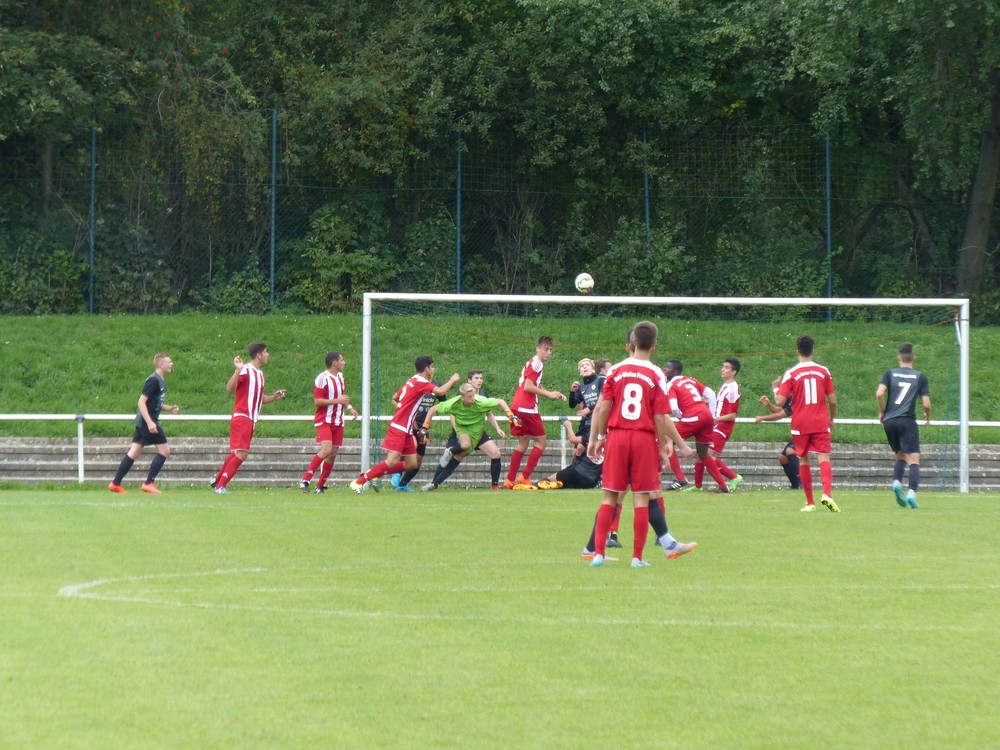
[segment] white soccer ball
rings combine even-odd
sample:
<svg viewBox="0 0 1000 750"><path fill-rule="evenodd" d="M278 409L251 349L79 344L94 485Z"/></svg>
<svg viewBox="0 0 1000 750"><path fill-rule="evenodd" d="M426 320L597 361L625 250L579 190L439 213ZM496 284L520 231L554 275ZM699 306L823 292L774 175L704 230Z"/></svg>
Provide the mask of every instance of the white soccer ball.
<svg viewBox="0 0 1000 750"><path fill-rule="evenodd" d="M578 275L575 280L575 286L578 291L585 294L589 293L593 290L594 284L594 278L588 273L585 272Z"/></svg>

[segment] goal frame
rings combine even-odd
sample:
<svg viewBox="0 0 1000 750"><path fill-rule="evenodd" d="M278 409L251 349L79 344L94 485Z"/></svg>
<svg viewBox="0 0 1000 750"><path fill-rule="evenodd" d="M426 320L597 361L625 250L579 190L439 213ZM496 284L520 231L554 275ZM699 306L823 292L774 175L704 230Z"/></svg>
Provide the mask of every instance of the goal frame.
<svg viewBox="0 0 1000 750"><path fill-rule="evenodd" d="M928 307L957 308L959 312L955 323L959 349L959 493L969 493L969 359L970 301L964 298L941 299L937 298L896 299L890 298L796 298L744 297L656 297L569 295L494 295L366 292L363 297L361 469L370 466L372 355L372 302L382 300L424 302L463 303L529 304L546 303L566 305L603 305L670 306L679 307L731 305L781 307Z"/></svg>

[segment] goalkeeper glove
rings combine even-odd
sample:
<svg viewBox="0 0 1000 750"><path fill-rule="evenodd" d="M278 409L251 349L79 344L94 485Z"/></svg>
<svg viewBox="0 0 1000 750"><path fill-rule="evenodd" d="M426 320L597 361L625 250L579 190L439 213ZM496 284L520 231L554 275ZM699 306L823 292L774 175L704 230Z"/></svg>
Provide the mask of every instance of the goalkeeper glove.
<svg viewBox="0 0 1000 750"><path fill-rule="evenodd" d="M523 426L522 420L511 411L507 411L506 415L510 423L514 426L519 428Z"/></svg>
<svg viewBox="0 0 1000 750"><path fill-rule="evenodd" d="M429 440L429 432L430 426L428 423L424 423L416 432L416 439L419 444L422 445L426 444Z"/></svg>

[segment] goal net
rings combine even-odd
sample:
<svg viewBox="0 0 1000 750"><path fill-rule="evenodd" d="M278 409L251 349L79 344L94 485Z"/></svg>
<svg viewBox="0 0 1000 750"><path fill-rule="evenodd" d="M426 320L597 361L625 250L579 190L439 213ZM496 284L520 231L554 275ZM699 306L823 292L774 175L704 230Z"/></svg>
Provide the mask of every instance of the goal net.
<svg viewBox="0 0 1000 750"><path fill-rule="evenodd" d="M653 361L661 366L671 358L683 362L684 373L717 390L721 382L719 370L726 357L739 358L742 399L736 427L723 456L729 466L746 477L750 486L788 485L775 458L790 438L788 421L754 423L754 416L768 413L759 398L772 395L772 382L796 362L795 343L798 335L809 334L816 340L814 360L830 369L836 386L838 404L833 438L835 487L884 488L891 481L893 458L878 418L875 392L884 371L895 367L898 344L911 341L917 355L915 367L928 375L933 406L931 426L921 424L922 488L968 491L968 307L965 299L819 299L550 296L367 293L364 297L361 464L366 467L383 458L380 447L392 409L391 396L414 372L414 359L420 354L434 357L437 380L444 381L457 371L463 383L469 369L484 371L484 388L491 396L511 400L522 369L541 335L555 340L554 353L544 368L543 387L568 394L572 383L579 379L577 364L582 358L622 360L627 330L638 320L652 320L660 329ZM561 437L561 420L575 416L564 401L539 400L550 442ZM431 434L442 446L450 425L435 422ZM499 442L506 463L513 442ZM557 449L546 449L549 462L559 458Z"/></svg>

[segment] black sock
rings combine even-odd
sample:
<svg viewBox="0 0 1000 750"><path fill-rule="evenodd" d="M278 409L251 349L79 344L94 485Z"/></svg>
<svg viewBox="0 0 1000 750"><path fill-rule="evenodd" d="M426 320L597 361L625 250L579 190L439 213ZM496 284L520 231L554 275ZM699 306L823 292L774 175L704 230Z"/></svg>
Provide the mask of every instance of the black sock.
<svg viewBox="0 0 1000 750"><path fill-rule="evenodd" d="M154 458L151 463L147 477L146 483L153 483L155 479L165 462L166 456L158 453Z"/></svg>
<svg viewBox="0 0 1000 750"><path fill-rule="evenodd" d="M113 483L120 486L125 476L132 467L134 463L134 460L126 454L126 455L122 460L119 466L116 474Z"/></svg>
<svg viewBox="0 0 1000 750"><path fill-rule="evenodd" d="M461 463L452 457L447 466L443 468L439 467L435 473L433 480L434 485L439 485L445 481L455 470Z"/></svg>
<svg viewBox="0 0 1000 750"><path fill-rule="evenodd" d="M404 471L401 477L399 484L402 486L408 485L409 482L415 477L419 470L419 468Z"/></svg>
<svg viewBox="0 0 1000 750"><path fill-rule="evenodd" d="M902 482L906 465L904 459L898 459L895 463L893 469L893 480L896 481Z"/></svg>
<svg viewBox="0 0 1000 750"><path fill-rule="evenodd" d="M654 531L656 538L658 539L668 532L668 527L663 510L656 499L649 500L649 525Z"/></svg>
<svg viewBox="0 0 1000 750"><path fill-rule="evenodd" d="M792 489L800 489L800 481L799 470L800 462L798 456L792 455L794 456L788 456L788 463L782 465L783 470L790 482Z"/></svg>
<svg viewBox="0 0 1000 750"><path fill-rule="evenodd" d="M920 479L920 464L909 464L908 489L913 490L915 493L919 487Z"/></svg>
<svg viewBox="0 0 1000 750"><path fill-rule="evenodd" d="M501 463L501 459L497 458L495 459L491 459L491 463L490 467L492 483L493 486L498 486L500 482L500 478L502 469Z"/></svg>

